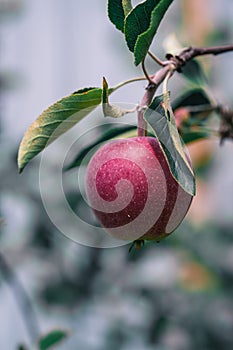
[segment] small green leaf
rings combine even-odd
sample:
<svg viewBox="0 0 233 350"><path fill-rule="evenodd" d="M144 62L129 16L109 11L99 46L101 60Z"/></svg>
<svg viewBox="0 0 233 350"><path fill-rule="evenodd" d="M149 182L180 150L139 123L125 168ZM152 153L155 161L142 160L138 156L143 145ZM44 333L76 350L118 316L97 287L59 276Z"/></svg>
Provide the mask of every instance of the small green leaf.
<svg viewBox="0 0 233 350"><path fill-rule="evenodd" d="M124 32L124 23L125 17L131 10L132 9L131 0L108 0L108 14L109 18L111 21L116 27L118 29L123 32Z"/></svg>
<svg viewBox="0 0 233 350"><path fill-rule="evenodd" d="M95 134L101 133L101 137L95 137L95 141L93 142L88 143L88 145L84 148L80 150L73 161L67 166L66 166L64 170L66 171L80 166L84 158L93 148L106 141L115 138L119 138L124 137L124 138L136 136L136 130L137 130L136 126L130 125L118 126L118 127L114 124L111 125L106 124L105 126L99 126L98 128L98 132L95 128ZM87 138L91 139L90 134ZM107 127L108 129L109 130L105 131Z"/></svg>
<svg viewBox="0 0 233 350"><path fill-rule="evenodd" d="M145 57L158 28L161 21L165 13L173 0L147 0L135 7L128 15L125 20L125 35L126 41L130 51L134 52L135 60L135 64L138 65Z"/></svg>
<svg viewBox="0 0 233 350"><path fill-rule="evenodd" d="M26 132L20 145L18 155L18 164L19 172L22 172L24 168L29 162L32 159L38 154L47 146L61 135L71 128L93 110L101 103L102 89L100 88L88 88L79 90L55 103L43 112L31 125Z"/></svg>
<svg viewBox="0 0 233 350"><path fill-rule="evenodd" d="M105 117L119 118L129 113L135 112L136 110L136 108L130 110L128 109L123 109L117 106L109 104L109 98L108 100L109 91L108 84L105 78L103 76L103 80L102 99L102 106L103 112Z"/></svg>
<svg viewBox="0 0 233 350"><path fill-rule="evenodd" d="M183 189L188 193L195 196L195 179L193 171L188 161L185 153L183 147L175 122L174 115L170 105L170 100L169 93L156 97L146 111L144 117L147 122L152 128L156 137L157 137L161 148L166 158L171 172L173 176Z"/></svg>
<svg viewBox="0 0 233 350"><path fill-rule="evenodd" d="M59 330L54 330L56 331L53 331L39 339L39 349L41 350L45 350L49 349L54 345L58 344L68 336L67 332Z"/></svg>

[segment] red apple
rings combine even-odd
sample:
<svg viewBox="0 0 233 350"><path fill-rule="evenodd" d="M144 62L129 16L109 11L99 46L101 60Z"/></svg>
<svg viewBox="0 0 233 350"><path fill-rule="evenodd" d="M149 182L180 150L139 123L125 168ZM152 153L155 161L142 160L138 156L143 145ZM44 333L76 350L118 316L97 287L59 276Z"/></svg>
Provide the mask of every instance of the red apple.
<svg viewBox="0 0 233 350"><path fill-rule="evenodd" d="M103 228L115 238L126 240L154 240L158 241L174 231L184 218L188 210L193 197L183 190L173 177L171 173L164 155L159 146L157 139L152 137L136 137L136 138L116 140L110 142L101 147L91 159L87 169L86 180L86 191L88 200Z"/></svg>

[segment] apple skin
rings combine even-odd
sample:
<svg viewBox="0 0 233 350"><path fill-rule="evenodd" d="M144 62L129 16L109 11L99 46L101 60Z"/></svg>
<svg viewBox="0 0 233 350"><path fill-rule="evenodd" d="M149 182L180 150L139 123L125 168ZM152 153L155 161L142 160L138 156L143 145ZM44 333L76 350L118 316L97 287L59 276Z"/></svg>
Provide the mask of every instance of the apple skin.
<svg viewBox="0 0 233 350"><path fill-rule="evenodd" d="M158 241L172 233L177 228L184 218L190 206L193 197L183 190L173 177L171 173L164 155L160 148L157 139L153 137L135 137L135 138L115 140L103 145L93 156L88 165L86 176L86 193L89 204L104 229L115 238L123 240L154 240Z"/></svg>

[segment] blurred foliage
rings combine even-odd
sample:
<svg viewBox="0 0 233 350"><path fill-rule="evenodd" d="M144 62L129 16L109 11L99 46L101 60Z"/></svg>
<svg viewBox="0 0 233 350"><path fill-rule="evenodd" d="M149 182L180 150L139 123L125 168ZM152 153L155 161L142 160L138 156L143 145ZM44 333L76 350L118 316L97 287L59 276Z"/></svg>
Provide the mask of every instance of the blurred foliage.
<svg viewBox="0 0 233 350"><path fill-rule="evenodd" d="M55 330L51 332L44 336L39 339L39 350L47 350L56 345L62 341L67 337L67 332L60 330Z"/></svg>
<svg viewBox="0 0 233 350"><path fill-rule="evenodd" d="M105 250L90 248L84 248L86 256L86 261L73 268L72 278L68 277L65 270L60 271L56 280L49 281L46 286L42 286L40 294L41 299L52 311L55 306L67 310L77 311L81 308L91 313L94 311L93 318L106 317L109 313L113 312L106 326L107 337L104 341L104 348L119 349L125 349L126 344L133 342L133 338L137 335L149 349L165 348L172 349L206 349L219 350L232 348L233 316L232 298L233 286L233 240L231 227L209 224L197 230L187 222L176 233L159 244L149 244L138 252L128 253L128 247ZM132 320L136 312L136 319Z"/></svg>

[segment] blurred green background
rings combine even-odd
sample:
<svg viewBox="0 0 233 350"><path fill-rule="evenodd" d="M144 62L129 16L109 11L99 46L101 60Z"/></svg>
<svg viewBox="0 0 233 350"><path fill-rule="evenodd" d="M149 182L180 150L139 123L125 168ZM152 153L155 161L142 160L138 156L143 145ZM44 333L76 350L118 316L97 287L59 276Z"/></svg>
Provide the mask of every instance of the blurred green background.
<svg viewBox="0 0 233 350"><path fill-rule="evenodd" d="M39 156L30 164L22 175L18 175L16 162L17 150L23 134L32 121L49 105L60 98L80 88L88 86L100 86L104 74L111 85L140 74L140 69L134 67L132 55L126 48L121 33L115 30L107 18L106 1L46 0L0 0L0 219L0 349L15 350L21 343L32 349L32 338L56 328L70 330L70 337L57 349L82 350L222 350L233 349L233 210L232 143L226 142L220 149L218 140L214 138L191 146L190 151L193 158L198 178L197 195L187 218L175 233L159 244L151 244L137 252L128 253L129 245L108 249L97 249L74 243L59 232L47 215L41 200L39 184ZM215 45L233 43L233 2L229 0L218 1L176 0L172 6L160 28L152 49L159 57L164 58L163 42L171 33L175 34L184 45ZM214 99L232 108L233 92L232 88L233 54L202 59ZM138 103L143 93L144 81L116 93L115 101ZM67 189L67 199L72 207L89 216L79 199L81 194ZM174 98L187 88L187 82L177 75L169 85ZM23 285L36 315L31 315L30 305L26 304L17 281ZM55 165L58 151L54 150L49 167ZM153 72L155 67L148 61L148 69ZM54 188L48 188L52 197Z"/></svg>

